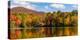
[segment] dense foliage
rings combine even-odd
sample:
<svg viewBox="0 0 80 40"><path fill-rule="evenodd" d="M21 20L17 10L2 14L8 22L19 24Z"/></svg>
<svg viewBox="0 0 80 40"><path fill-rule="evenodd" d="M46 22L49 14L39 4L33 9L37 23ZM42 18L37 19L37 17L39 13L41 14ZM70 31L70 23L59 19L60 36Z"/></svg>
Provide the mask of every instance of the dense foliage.
<svg viewBox="0 0 80 40"><path fill-rule="evenodd" d="M73 10L72 12L63 12L59 11L55 12L51 12L45 13L41 15L39 15L32 13L34 14L24 13L18 13L10 14L10 38L26 38L39 37L47 37L51 36L49 37L54 36L62 36L75 35L77 34L77 29L78 23L77 25L78 21L77 23L78 19L78 15L77 10Z"/></svg>

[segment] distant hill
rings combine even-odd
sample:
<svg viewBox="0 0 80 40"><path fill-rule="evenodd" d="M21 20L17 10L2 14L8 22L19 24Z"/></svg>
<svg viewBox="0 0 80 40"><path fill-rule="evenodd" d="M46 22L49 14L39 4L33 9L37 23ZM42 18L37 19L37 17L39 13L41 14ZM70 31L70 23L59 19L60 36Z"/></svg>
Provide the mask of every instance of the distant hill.
<svg viewBox="0 0 80 40"><path fill-rule="evenodd" d="M40 12L33 10L22 7L15 7L11 9L10 8L10 13L25 13L34 14L43 15L44 13L45 12Z"/></svg>

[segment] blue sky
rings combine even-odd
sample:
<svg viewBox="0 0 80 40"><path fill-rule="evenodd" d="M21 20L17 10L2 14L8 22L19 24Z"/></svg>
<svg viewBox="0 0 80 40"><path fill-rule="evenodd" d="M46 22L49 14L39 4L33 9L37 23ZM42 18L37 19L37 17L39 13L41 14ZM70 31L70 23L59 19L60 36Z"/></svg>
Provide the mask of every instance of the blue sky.
<svg viewBox="0 0 80 40"><path fill-rule="evenodd" d="M25 1L21 2L23 1L9 0L11 1L11 5L10 8L19 7L19 6L27 8L32 10L44 12L51 12L61 10L59 11L65 12L69 12L73 10L77 10L78 6L77 4L66 4L54 3L41 2L33 2Z"/></svg>

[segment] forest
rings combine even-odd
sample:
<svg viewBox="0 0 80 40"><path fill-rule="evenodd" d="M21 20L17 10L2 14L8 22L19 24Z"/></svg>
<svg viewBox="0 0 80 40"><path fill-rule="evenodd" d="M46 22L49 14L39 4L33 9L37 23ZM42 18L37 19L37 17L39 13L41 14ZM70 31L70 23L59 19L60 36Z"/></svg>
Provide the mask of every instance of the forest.
<svg viewBox="0 0 80 40"><path fill-rule="evenodd" d="M9 30L10 30L9 33L10 34L9 37L11 39L15 39L19 38L17 39L24 38L37 38L48 37L52 37L65 36L70 36L77 35L78 26L77 28L78 24L78 14L77 10L74 10L70 12L63 12L59 10L60 11L47 12L40 15L38 14L30 13L32 14L28 13L16 13L10 14L9 18L10 16L9 23L10 24L9 27L10 25Z"/></svg>

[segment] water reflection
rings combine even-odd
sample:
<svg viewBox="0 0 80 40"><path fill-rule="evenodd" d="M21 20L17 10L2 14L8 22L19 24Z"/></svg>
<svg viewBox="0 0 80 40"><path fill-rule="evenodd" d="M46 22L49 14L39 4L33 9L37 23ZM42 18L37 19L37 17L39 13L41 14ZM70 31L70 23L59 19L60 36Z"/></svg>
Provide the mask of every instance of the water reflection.
<svg viewBox="0 0 80 40"><path fill-rule="evenodd" d="M29 28L10 28L10 38L14 38L12 39L17 38L31 38L44 37L48 37L52 36L50 37L57 36L68 36L77 35L77 27L76 26L74 27L41 27Z"/></svg>

